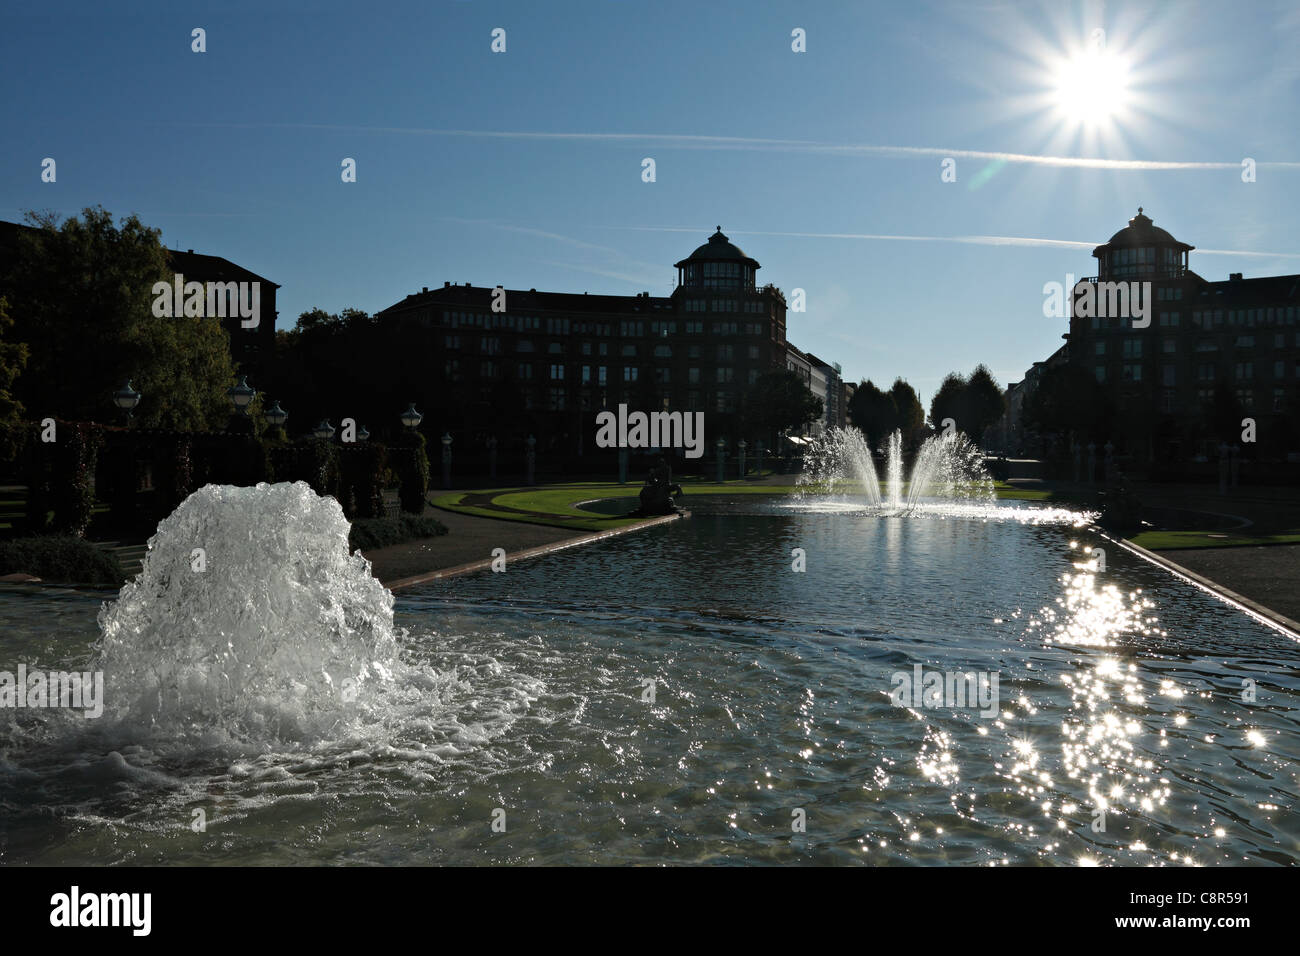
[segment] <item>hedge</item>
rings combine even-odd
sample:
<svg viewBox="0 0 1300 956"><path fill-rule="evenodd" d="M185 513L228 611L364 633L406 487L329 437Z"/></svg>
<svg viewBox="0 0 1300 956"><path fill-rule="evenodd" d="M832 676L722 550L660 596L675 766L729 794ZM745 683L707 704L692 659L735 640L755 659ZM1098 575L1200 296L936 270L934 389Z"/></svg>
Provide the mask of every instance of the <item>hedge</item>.
<svg viewBox="0 0 1300 956"><path fill-rule="evenodd" d="M403 514L399 516L353 521L349 537L350 551L366 551L418 539L447 535L448 530L445 525L433 518Z"/></svg>
<svg viewBox="0 0 1300 956"><path fill-rule="evenodd" d="M0 574L23 573L53 581L119 588L127 578L115 554L101 549L78 537L67 535L49 535L21 538L0 542Z"/></svg>

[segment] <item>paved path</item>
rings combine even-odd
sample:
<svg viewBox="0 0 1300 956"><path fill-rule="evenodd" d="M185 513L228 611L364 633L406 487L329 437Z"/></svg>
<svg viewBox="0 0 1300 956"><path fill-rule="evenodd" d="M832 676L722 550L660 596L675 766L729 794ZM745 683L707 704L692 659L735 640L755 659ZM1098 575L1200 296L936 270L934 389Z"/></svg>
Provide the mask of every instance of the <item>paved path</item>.
<svg viewBox="0 0 1300 956"><path fill-rule="evenodd" d="M1300 545L1271 545L1222 548L1205 548L1158 551L1159 555L1293 620L1300 621Z"/></svg>
<svg viewBox="0 0 1300 956"><path fill-rule="evenodd" d="M463 514L426 507L425 515L435 518L448 527L449 533L444 536L399 544L362 553L372 562L372 573L385 584L402 579L491 558L493 548L504 548L508 555L521 551L566 540L585 536L588 532Z"/></svg>

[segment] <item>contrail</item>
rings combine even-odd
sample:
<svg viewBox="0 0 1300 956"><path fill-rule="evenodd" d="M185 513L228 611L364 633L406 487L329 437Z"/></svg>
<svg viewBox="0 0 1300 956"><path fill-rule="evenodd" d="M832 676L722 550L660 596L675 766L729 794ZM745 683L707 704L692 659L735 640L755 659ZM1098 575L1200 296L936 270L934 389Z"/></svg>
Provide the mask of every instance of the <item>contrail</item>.
<svg viewBox="0 0 1300 956"><path fill-rule="evenodd" d="M678 134L639 133L560 132L446 129L421 127L369 126L299 123L189 123L180 125L209 128L280 128L368 134L396 134L467 138L657 144L663 147L680 149L772 151L902 158L921 157L959 158L1043 166L1124 170L1215 170L1241 168L1241 160L1223 161L1182 161L1109 159L961 149L957 148L864 144L845 144L816 141L771 138ZM1258 161L1256 166L1271 168L1300 168L1300 162L1280 161Z"/></svg>
<svg viewBox="0 0 1300 956"><path fill-rule="evenodd" d="M886 234L728 230L729 234L739 236L763 236L768 237L918 242L942 242L977 245L1074 248L1091 250L1105 241L1083 241L1025 237L980 235L934 236ZM1213 255L1267 258L1300 259L1300 253L1285 253L1197 248L1196 252ZM641 226L599 226L593 228L604 228L637 231L702 234L702 228Z"/></svg>

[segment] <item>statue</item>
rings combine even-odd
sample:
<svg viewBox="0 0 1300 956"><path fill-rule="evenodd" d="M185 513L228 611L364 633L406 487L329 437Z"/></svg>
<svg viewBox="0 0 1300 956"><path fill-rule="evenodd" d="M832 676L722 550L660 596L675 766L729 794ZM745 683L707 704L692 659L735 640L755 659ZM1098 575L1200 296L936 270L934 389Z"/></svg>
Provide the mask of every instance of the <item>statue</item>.
<svg viewBox="0 0 1300 956"><path fill-rule="evenodd" d="M682 488L672 482L671 470L664 457L660 456L656 461L639 495L640 505L637 514L644 517L675 514L678 510L672 498L682 494Z"/></svg>

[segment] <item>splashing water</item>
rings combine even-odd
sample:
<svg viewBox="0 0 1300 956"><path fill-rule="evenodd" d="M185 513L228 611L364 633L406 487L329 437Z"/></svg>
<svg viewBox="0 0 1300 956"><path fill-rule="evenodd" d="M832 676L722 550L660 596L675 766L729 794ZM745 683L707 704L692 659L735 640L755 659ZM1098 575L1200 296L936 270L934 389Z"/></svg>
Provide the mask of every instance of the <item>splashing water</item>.
<svg viewBox="0 0 1300 956"><path fill-rule="evenodd" d="M398 659L392 595L372 574L364 556L348 553L348 523L335 499L318 497L305 482L247 487L208 485L188 497L151 537L142 573L99 613L100 629L92 670L103 670L110 693L105 717L180 735L216 727L237 738L303 739L324 733L373 686L391 679Z"/></svg>
<svg viewBox="0 0 1300 956"><path fill-rule="evenodd" d="M885 450L885 479L883 495L870 448L857 428L832 428L814 442L805 459L805 470L799 479L795 496L803 498L813 495L861 499L866 506L895 512L918 510L929 503L987 505L995 501L993 483L984 465L982 451L963 434L955 433L927 438L917 452L910 477L904 479L904 457L901 432L897 430L887 438Z"/></svg>

